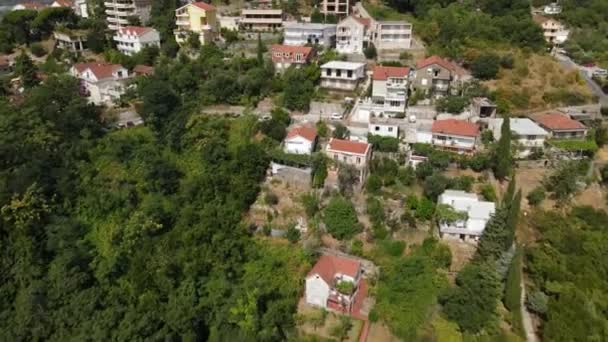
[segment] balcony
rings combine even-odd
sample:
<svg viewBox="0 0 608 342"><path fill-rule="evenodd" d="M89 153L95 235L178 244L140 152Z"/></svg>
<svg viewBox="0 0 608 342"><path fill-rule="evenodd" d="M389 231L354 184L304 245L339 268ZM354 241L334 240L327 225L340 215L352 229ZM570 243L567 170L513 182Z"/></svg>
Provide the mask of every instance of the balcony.
<svg viewBox="0 0 608 342"><path fill-rule="evenodd" d="M135 9L135 6L133 2L120 3L118 2L104 2L104 6L107 8L124 9Z"/></svg>
<svg viewBox="0 0 608 342"><path fill-rule="evenodd" d="M444 147L453 149L468 150L473 150L475 146L473 141L462 141L450 139L439 139L433 138L432 140L432 144L436 146Z"/></svg>

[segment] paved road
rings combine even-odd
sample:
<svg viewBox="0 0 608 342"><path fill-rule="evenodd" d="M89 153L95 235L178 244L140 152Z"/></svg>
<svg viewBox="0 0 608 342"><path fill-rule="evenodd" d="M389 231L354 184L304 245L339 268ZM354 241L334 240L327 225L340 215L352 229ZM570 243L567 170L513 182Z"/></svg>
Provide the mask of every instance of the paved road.
<svg viewBox="0 0 608 342"><path fill-rule="evenodd" d="M556 54L555 57L562 65L569 69L578 69L580 74L585 80L588 85L591 89L594 94L598 97L600 105L603 106L608 106L608 95L603 92L600 86L596 84L588 74L582 70L580 65L577 64L568 57L560 54Z"/></svg>
<svg viewBox="0 0 608 342"><path fill-rule="evenodd" d="M521 307L522 319L527 342L538 342L538 336L536 335L533 322L529 312L525 304L526 290L524 280L522 275L522 279L520 284L521 288Z"/></svg>

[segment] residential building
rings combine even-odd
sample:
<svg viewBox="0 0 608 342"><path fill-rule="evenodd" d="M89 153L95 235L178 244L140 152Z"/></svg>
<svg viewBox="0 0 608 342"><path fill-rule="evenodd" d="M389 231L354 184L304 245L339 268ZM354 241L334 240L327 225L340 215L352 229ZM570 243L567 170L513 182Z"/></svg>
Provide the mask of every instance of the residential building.
<svg viewBox="0 0 608 342"><path fill-rule="evenodd" d="M36 2L25 2L15 5L12 9L13 11L20 10L32 10L39 11L47 7L46 5Z"/></svg>
<svg viewBox="0 0 608 342"><path fill-rule="evenodd" d="M314 53L313 48L304 46L271 45L271 57L276 71L281 72L293 65L299 67L309 63Z"/></svg>
<svg viewBox="0 0 608 342"><path fill-rule="evenodd" d="M241 16L225 16L217 15L217 19L219 24L220 29L225 29L231 31L238 31L239 29Z"/></svg>
<svg viewBox="0 0 608 342"><path fill-rule="evenodd" d="M360 80L365 78L365 64L363 63L336 61L331 61L321 66L321 87L349 91L355 90Z"/></svg>
<svg viewBox="0 0 608 342"><path fill-rule="evenodd" d="M404 21L377 21L374 26L373 42L376 49L380 51L385 50L396 50L403 51L411 48L413 29L413 25Z"/></svg>
<svg viewBox="0 0 608 342"><path fill-rule="evenodd" d="M349 16L339 22L337 26L336 37L336 49L339 53L346 54L363 54L364 48L367 47L371 39L371 19Z"/></svg>
<svg viewBox="0 0 608 342"><path fill-rule="evenodd" d="M517 144L518 148L517 157L524 158L531 154L535 150L543 148L545 140L548 136L550 134L533 121L528 118L510 118L509 121L511 132L511 140ZM504 119L500 118L495 119L489 119L488 124L488 128L492 131L495 140L499 140L502 136L502 132L501 130Z"/></svg>
<svg viewBox="0 0 608 342"><path fill-rule="evenodd" d="M434 121L431 129L432 135L432 144L438 147L462 153L472 152L475 148L479 134L479 128L477 124L460 120L452 119L447 119L445 120L438 120Z"/></svg>
<svg viewBox="0 0 608 342"><path fill-rule="evenodd" d="M469 80L471 77L468 72L456 64L438 56L435 55L417 62L412 84L413 91L422 91L436 98L450 94L456 94L463 82Z"/></svg>
<svg viewBox="0 0 608 342"><path fill-rule="evenodd" d="M119 51L127 55L132 55L140 52L143 48L150 47L160 47L160 36L158 31L150 27L126 26L118 29L113 39L116 43L116 46Z"/></svg>
<svg viewBox="0 0 608 342"><path fill-rule="evenodd" d="M362 184L367 175L369 163L371 159L372 152L372 148L371 144L360 142L332 138L327 146L326 151L327 155L336 162L341 163L355 167L359 173L359 179Z"/></svg>
<svg viewBox="0 0 608 342"><path fill-rule="evenodd" d="M9 56L1 55L0 56L0 76L6 75L12 71L12 63L8 57Z"/></svg>
<svg viewBox="0 0 608 342"><path fill-rule="evenodd" d="M561 45L567 40L569 33L565 26L555 19L542 16L533 16L534 21L541 26L545 40L549 43L553 45Z"/></svg>
<svg viewBox="0 0 608 342"><path fill-rule="evenodd" d="M369 123L368 128L368 133L374 135L386 137L397 138L399 137L399 125L393 120L391 118L372 116Z"/></svg>
<svg viewBox="0 0 608 342"><path fill-rule="evenodd" d="M321 4L320 12L325 15L332 15L338 17L336 18L341 18L345 17L349 15L351 10L349 0L323 0Z"/></svg>
<svg viewBox="0 0 608 342"><path fill-rule="evenodd" d="M241 13L240 25L243 29L251 31L272 31L282 29L284 17L283 16L283 11L279 9L244 9Z"/></svg>
<svg viewBox="0 0 608 342"><path fill-rule="evenodd" d="M407 99L407 94L409 85L408 80L410 69L407 67L375 66L373 70L372 81L372 102L376 105L382 107L382 112L390 116L404 113Z"/></svg>
<svg viewBox="0 0 608 342"><path fill-rule="evenodd" d="M115 100L119 99L124 92L126 83L129 79L129 74L127 69L120 65L115 64L95 63L79 63L72 66L70 70L71 75L80 79L81 83L81 88L83 95L87 96L90 102L99 105L106 105L111 106Z"/></svg>
<svg viewBox="0 0 608 342"><path fill-rule="evenodd" d="M356 260L344 257L329 255L322 255L310 271L306 277L305 300L307 304L318 307L342 312L351 313L357 297L357 294L363 281L362 277L363 271L361 263ZM351 283L347 286L343 286L339 284L344 282ZM349 288L349 292L344 290Z"/></svg>
<svg viewBox="0 0 608 342"><path fill-rule="evenodd" d="M306 126L298 126L291 129L288 133L284 141L284 152L288 153L297 154L311 154L314 150L315 145L317 140L317 134L316 129Z"/></svg>
<svg viewBox="0 0 608 342"><path fill-rule="evenodd" d="M75 3L71 0L55 0L51 5L50 7L55 8L73 8L74 4Z"/></svg>
<svg viewBox="0 0 608 342"><path fill-rule="evenodd" d="M335 45L336 35L336 29L337 25L333 24L307 23L284 23L283 45L297 46L310 45L318 45L323 47L330 48Z"/></svg>
<svg viewBox="0 0 608 342"><path fill-rule="evenodd" d="M149 76L154 74L154 67L140 64L137 64L133 69L133 74L137 76Z"/></svg>
<svg viewBox="0 0 608 342"><path fill-rule="evenodd" d="M132 25L132 18L137 18L142 23L146 23L149 19L152 2L152 0L104 0L106 19L108 25L108 29L115 31L122 27Z"/></svg>
<svg viewBox="0 0 608 342"><path fill-rule="evenodd" d="M561 13L563 11L562 10L561 6L557 3L551 3L545 6L544 5L543 12L547 15L556 15Z"/></svg>
<svg viewBox="0 0 608 342"><path fill-rule="evenodd" d="M216 13L217 13L216 8L213 6L204 2L194 2L176 9L176 28L174 31L176 42L180 44L184 43L191 34L198 34L201 45L205 45L212 41L217 37L219 30L219 26Z"/></svg>
<svg viewBox="0 0 608 342"><path fill-rule="evenodd" d="M441 238L453 238L465 241L478 241L485 229L487 223L491 217L495 212L495 204L492 202L481 201L476 194L466 192L458 190L446 190L443 194L439 196L437 203L450 206L454 210L461 213L465 213L464 218L453 222L444 221L439 218L439 230Z"/></svg>
<svg viewBox="0 0 608 342"><path fill-rule="evenodd" d="M496 113L496 105L486 97L475 97L471 99L471 114L473 117L486 118L491 118L495 117Z"/></svg>
<svg viewBox="0 0 608 342"><path fill-rule="evenodd" d="M533 120L550 133L550 137L554 139L583 139L586 135L588 129L585 125L565 115L555 113L551 114L543 114L532 117Z"/></svg>
<svg viewBox="0 0 608 342"><path fill-rule="evenodd" d="M73 6L74 12L79 16L83 18L89 18L88 7L87 0L75 0Z"/></svg>
<svg viewBox="0 0 608 342"><path fill-rule="evenodd" d="M84 30L80 30L58 29L53 32L53 36L57 48L70 51L75 53L79 53L87 49L87 39L88 31Z"/></svg>

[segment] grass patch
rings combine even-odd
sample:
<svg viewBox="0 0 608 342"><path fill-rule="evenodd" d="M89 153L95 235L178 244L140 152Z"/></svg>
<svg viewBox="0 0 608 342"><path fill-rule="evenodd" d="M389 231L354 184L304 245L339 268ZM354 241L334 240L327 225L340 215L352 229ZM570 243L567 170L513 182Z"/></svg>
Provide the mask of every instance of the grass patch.
<svg viewBox="0 0 608 342"><path fill-rule="evenodd" d="M554 147L568 151L582 151L595 152L598 150L598 146L594 140L548 140L548 144Z"/></svg>

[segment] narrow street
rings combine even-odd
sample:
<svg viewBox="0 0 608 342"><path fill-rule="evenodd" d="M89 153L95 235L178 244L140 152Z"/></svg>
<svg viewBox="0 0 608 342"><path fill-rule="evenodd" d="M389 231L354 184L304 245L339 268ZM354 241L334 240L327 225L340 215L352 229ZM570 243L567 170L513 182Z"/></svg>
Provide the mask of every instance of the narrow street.
<svg viewBox="0 0 608 342"><path fill-rule="evenodd" d="M581 68L581 66L577 64L568 57L560 54L557 54L553 56L565 67L569 69L578 69L580 74L586 82L591 89L594 95L598 97L601 106L608 106L608 95L604 94L600 86L595 83L592 78L587 75Z"/></svg>
<svg viewBox="0 0 608 342"><path fill-rule="evenodd" d="M537 342L539 341L538 337L535 332L534 325L530 314L525 304L526 292L525 284L523 277L520 284L521 288L521 310L523 325L526 336L526 342Z"/></svg>

